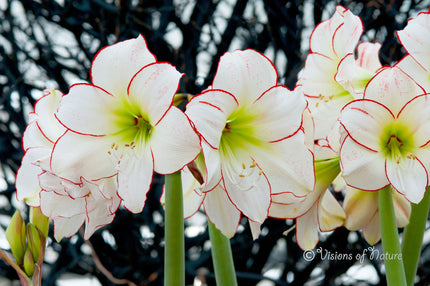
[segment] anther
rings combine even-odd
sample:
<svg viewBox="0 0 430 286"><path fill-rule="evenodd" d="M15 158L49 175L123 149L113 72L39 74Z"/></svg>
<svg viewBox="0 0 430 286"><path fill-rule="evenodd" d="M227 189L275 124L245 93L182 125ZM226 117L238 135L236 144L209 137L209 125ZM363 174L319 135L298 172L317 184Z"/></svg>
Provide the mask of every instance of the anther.
<svg viewBox="0 0 430 286"><path fill-rule="evenodd" d="M244 169L246 169L246 167L244 163L242 163L243 170Z"/></svg>
<svg viewBox="0 0 430 286"><path fill-rule="evenodd" d="M261 169L259 172L259 176L261 176L263 172Z"/></svg>
<svg viewBox="0 0 430 286"><path fill-rule="evenodd" d="M256 167L256 163L254 160L253 163L248 167L252 168Z"/></svg>
<svg viewBox="0 0 430 286"><path fill-rule="evenodd" d="M112 150L114 148L116 144L114 143L112 143L111 148Z"/></svg>
<svg viewBox="0 0 430 286"><path fill-rule="evenodd" d="M239 174L239 177L243 177L242 178L246 176L243 174Z"/></svg>

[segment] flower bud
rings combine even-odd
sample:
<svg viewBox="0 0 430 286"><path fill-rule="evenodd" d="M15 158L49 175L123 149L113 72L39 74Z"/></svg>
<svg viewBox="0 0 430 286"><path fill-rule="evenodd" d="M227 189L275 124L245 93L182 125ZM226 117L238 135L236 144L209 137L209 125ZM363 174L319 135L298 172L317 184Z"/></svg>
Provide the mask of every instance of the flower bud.
<svg viewBox="0 0 430 286"><path fill-rule="evenodd" d="M7 241L8 241L12 252L18 265L22 265L25 251L26 247L25 241L26 233L26 229L25 224L21 216L19 211L17 210L12 217L10 223L5 232Z"/></svg>
<svg viewBox="0 0 430 286"><path fill-rule="evenodd" d="M28 222L27 227L27 234L26 232L27 238L27 246L31 253L35 262L38 260L41 248L41 235L44 235L37 228L34 224Z"/></svg>
<svg viewBox="0 0 430 286"><path fill-rule="evenodd" d="M24 255L23 263L23 267L26 274L30 277L33 275L35 267L33 257L31 251L28 249L27 249Z"/></svg>
<svg viewBox="0 0 430 286"><path fill-rule="evenodd" d="M44 215L41 211L40 207L30 207L30 222L38 228L44 236L45 238L48 236L49 226L49 218Z"/></svg>

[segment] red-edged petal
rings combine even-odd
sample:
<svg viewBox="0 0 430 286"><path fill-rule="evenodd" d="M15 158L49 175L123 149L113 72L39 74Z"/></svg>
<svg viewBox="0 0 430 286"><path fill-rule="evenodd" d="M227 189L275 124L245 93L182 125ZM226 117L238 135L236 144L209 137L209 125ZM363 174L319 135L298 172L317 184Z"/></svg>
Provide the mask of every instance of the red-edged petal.
<svg viewBox="0 0 430 286"><path fill-rule="evenodd" d="M63 97L57 115L57 117L64 126L78 133L94 135L98 136L108 134L114 133L119 130L114 123L115 121L115 113L113 112L116 106L119 102L111 95L102 89L88 84L76 84L71 87L68 94Z"/></svg>
<svg viewBox="0 0 430 286"><path fill-rule="evenodd" d="M367 191L363 191L355 188L347 187L347 189L343 205L346 215L345 227L349 230L354 231L365 228L369 223L372 219L375 214L378 215L378 192Z"/></svg>
<svg viewBox="0 0 430 286"><path fill-rule="evenodd" d="M126 209L133 213L138 213L142 211L146 200L146 195L149 190L153 174L153 157L149 148L146 148L142 156L138 156L132 153L133 150L129 150L130 154L125 154L123 158L122 158L118 167L118 195L123 200L123 204Z"/></svg>
<svg viewBox="0 0 430 286"><path fill-rule="evenodd" d="M196 129L206 142L214 148L218 149L222 133L225 127L228 116L238 107L238 103L235 97L231 94L221 90L208 90L194 97L191 100L187 105L186 113L195 126Z"/></svg>
<svg viewBox="0 0 430 286"><path fill-rule="evenodd" d="M429 67L426 68L419 64L412 56L408 55L406 55L403 59L399 61L395 66L399 68L416 82L427 92L430 92L430 76Z"/></svg>
<svg viewBox="0 0 430 286"><path fill-rule="evenodd" d="M293 136L287 139L277 142L270 143L269 150L256 148L251 152L254 159L258 165L263 171L269 181L271 188L271 193L275 194L287 192L291 192L297 196L304 196L313 190L315 182L313 159L313 154L305 145L303 132L299 131Z"/></svg>
<svg viewBox="0 0 430 286"><path fill-rule="evenodd" d="M255 132L259 139L263 141L276 141L281 140L290 136L296 132L301 127L302 123L303 112L307 104L302 92L298 90L292 91L283 86L275 86L263 94L251 107L250 112L256 112L256 117L252 123Z"/></svg>
<svg viewBox="0 0 430 286"><path fill-rule="evenodd" d="M253 50L246 50L244 51L235 51L231 53L225 53L220 59L217 72L213 82L212 88L224 90L234 95L237 99L240 105L244 105L253 102L267 90L277 84L278 77L277 72L270 60L261 54Z"/></svg>
<svg viewBox="0 0 430 286"><path fill-rule="evenodd" d="M211 191L206 193L206 196L203 203L205 211L210 221L215 224L216 228L220 230L225 236L229 238L233 237L236 232L237 228L239 224L241 215L240 212L231 202L225 191L219 185Z"/></svg>
<svg viewBox="0 0 430 286"><path fill-rule="evenodd" d="M59 217L57 217L53 218L54 232L54 238L59 242L62 238L66 237L67 238L72 236L77 233L80 228L83 224L85 220L86 216L85 214L81 214L69 218Z"/></svg>
<svg viewBox="0 0 430 286"><path fill-rule="evenodd" d="M92 64L91 71L92 82L106 90L110 93L116 96L122 96L126 94L127 88L132 77L143 67L156 61L155 57L148 49L144 38L140 34L136 39L132 39L120 42L100 50L94 59Z"/></svg>
<svg viewBox="0 0 430 286"><path fill-rule="evenodd" d="M397 67L387 67L380 70L369 82L365 90L364 98L376 101L387 107L396 116L398 113L405 104L418 95L423 94L424 90L420 87L407 75L403 71Z"/></svg>
<svg viewBox="0 0 430 286"><path fill-rule="evenodd" d="M385 126L390 122L393 122L394 118L393 114L383 105L377 102L369 100L357 100L350 103L344 107L341 113L340 120L341 124L345 129L350 137L359 144L371 150L376 151L381 150L381 146L380 139L383 134Z"/></svg>
<svg viewBox="0 0 430 286"><path fill-rule="evenodd" d="M222 175L221 174L221 159L219 151L212 149L209 145L202 141L202 148L205 161L206 174L205 183L202 187L202 192L206 192L211 190L217 185L218 185L221 180Z"/></svg>
<svg viewBox="0 0 430 286"><path fill-rule="evenodd" d="M428 52L430 45L430 16L428 12L426 13L421 13L413 19L409 20L407 26L402 30L397 32L398 37L403 46L407 51L412 56L422 65L428 69L430 66L430 56Z"/></svg>
<svg viewBox="0 0 430 286"><path fill-rule="evenodd" d="M242 163L248 166L252 165L253 163L252 159L243 155L237 154L240 159L240 162L231 162L224 160L221 167L224 185L228 195L233 204L246 216L250 219L258 222L263 223L267 216L270 203L270 187L269 183L257 166L252 169L249 174L243 175Z"/></svg>
<svg viewBox="0 0 430 286"><path fill-rule="evenodd" d="M340 159L342 170L342 175L348 185L364 190L378 190L383 188L389 184L389 182L385 174L385 160L381 153L372 151L358 144L348 136L345 138L340 151Z"/></svg>
<svg viewBox="0 0 430 286"><path fill-rule="evenodd" d="M27 204L31 206L39 206L40 203L39 198L39 194L41 190L39 183L38 175L42 173L42 169L37 165L37 161L45 158L49 158L51 149L47 148L29 148L23 158L21 165L17 172L16 179L17 199L26 201Z"/></svg>
<svg viewBox="0 0 430 286"><path fill-rule="evenodd" d="M424 196L425 191L428 184L428 176L427 172L425 168L420 161L414 158L402 158L398 163L394 160L386 160L386 170L387 176L390 182L395 189L402 194L411 202L416 204L420 202Z"/></svg>
<svg viewBox="0 0 430 286"><path fill-rule="evenodd" d="M82 176L90 180L96 180L102 178L110 177L118 173L115 169L118 163L119 158L108 154L114 139L106 136L102 137L87 136L68 131L56 142L52 153L51 164L51 168L54 173L61 177L66 178L78 183L80 182L80 177Z"/></svg>
<svg viewBox="0 0 430 286"><path fill-rule="evenodd" d="M377 71L378 69L382 67L382 66L379 59L379 52L381 47L381 43L361 42L357 47L357 52L358 56L357 60L357 64L361 67L373 73Z"/></svg>
<svg viewBox="0 0 430 286"><path fill-rule="evenodd" d="M52 148L55 141L50 141L42 132L37 122L38 121L32 121L32 122L28 124L23 135L23 150L27 150L32 147L41 147Z"/></svg>
<svg viewBox="0 0 430 286"><path fill-rule="evenodd" d="M181 73L178 72L175 67L168 63L155 63L147 66L142 69L132 78L127 91L131 102L137 104L141 110L142 113L148 116L149 123L153 126L157 124L168 110L172 104L173 98L179 86L179 81L181 77Z"/></svg>
<svg viewBox="0 0 430 286"><path fill-rule="evenodd" d="M201 150L199 138L192 127L186 115L173 105L159 123L153 127L149 143L154 157L154 169L156 173L167 174L175 172L181 169L186 165L195 159Z"/></svg>

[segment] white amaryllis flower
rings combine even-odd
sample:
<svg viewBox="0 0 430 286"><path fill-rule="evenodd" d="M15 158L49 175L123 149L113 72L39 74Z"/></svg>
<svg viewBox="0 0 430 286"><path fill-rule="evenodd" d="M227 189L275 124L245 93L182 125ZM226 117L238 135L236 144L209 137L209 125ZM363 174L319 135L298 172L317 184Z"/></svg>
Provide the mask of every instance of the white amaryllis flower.
<svg viewBox="0 0 430 286"><path fill-rule="evenodd" d="M152 179L153 171L163 174L176 172L195 158L200 151L199 138L195 133L186 115L172 104L173 98L178 88L181 75L171 64L156 62L154 57L147 48L144 38L140 36L135 39L124 41L102 49L94 59L91 69L92 84L77 84L72 86L61 102L57 116L60 121L68 130L56 143L52 154L51 167L52 171L59 176L67 178L76 183L80 183L80 178L75 175L84 172L89 180L97 180L118 174L118 194L123 200L124 206L132 212L136 213L142 210Z"/></svg>
<svg viewBox="0 0 430 286"><path fill-rule="evenodd" d="M216 76L210 89L195 97L188 103L186 112L194 124L196 129L203 139L202 146L206 170L204 184L201 190L205 192L215 191L221 193L225 191L233 205L252 221L261 223L266 219L271 200L271 194L291 192L298 196L304 196L312 190L314 185L313 158L311 151L305 146L302 128L302 114L307 104L302 93L290 91L285 87L277 85L277 73L271 62L264 56L253 50L245 50L225 54L220 60ZM221 211L214 210L212 216L222 216Z"/></svg>
<svg viewBox="0 0 430 286"><path fill-rule="evenodd" d="M272 203L269 210L269 216L280 219L296 219L296 237L297 243L302 249L307 250L315 248L319 240L318 233L331 231L343 225L345 218L345 213L342 207L328 188L339 173L339 158L333 158L315 162L315 167L316 181L314 190L305 197L301 198L294 197L291 193L272 195Z"/></svg>
<svg viewBox="0 0 430 286"><path fill-rule="evenodd" d="M334 156L338 150L336 146L330 146L338 142L338 128L337 121L341 108L346 104L355 98L348 90L349 84L356 72L353 54L360 37L363 31L363 26L360 18L356 16L349 10L337 5L335 14L329 19L318 24L313 31L310 38L310 52L307 57L304 70L298 81L297 85L302 87L302 89L309 102L309 108L315 123L314 138L316 143L315 150L316 157L319 158ZM342 70L338 77L340 82L337 81L338 67L346 56L347 58L342 66ZM331 150L335 152L327 152Z"/></svg>
<svg viewBox="0 0 430 286"><path fill-rule="evenodd" d="M41 190L38 179L38 175L42 173L42 169L38 166L43 162L48 163L54 144L57 140L66 130L58 121L54 115L57 110L60 101L63 95L60 91L52 89L50 90L46 89L42 97L36 102L34 112L30 113L30 121L23 135L23 148L25 152L21 165L17 173L16 179L17 199L23 200L30 206L40 206L40 198L39 194Z"/></svg>
<svg viewBox="0 0 430 286"><path fill-rule="evenodd" d="M430 170L430 150L428 146L430 139L430 99L418 85L397 67L382 69L368 84L364 93L364 99L354 101L344 107L340 118L340 122L346 133L341 147L340 156L343 177L348 185L363 190L379 190L391 184L397 191L405 196L410 202L417 203L421 200L428 184L428 170Z"/></svg>
<svg viewBox="0 0 430 286"><path fill-rule="evenodd" d="M346 190L346 194L343 202L343 206L346 214L345 226L348 230L353 231L362 230L363 236L370 245L376 244L381 238L379 217L379 203L378 192L364 191L347 186ZM411 205L404 196L393 190L392 191L393 202L397 226L402 227L406 226L409 222L409 218L411 210Z"/></svg>
<svg viewBox="0 0 430 286"><path fill-rule="evenodd" d="M44 172L39 177L40 185L43 189L40 194L41 206L42 213L53 220L54 228L54 236L58 242L64 237L69 237L75 234L85 222L85 226L84 239L89 239L94 232L105 225L111 223L120 204L120 199L116 193L116 177L102 179L96 182L91 182L82 177L79 184L65 180L49 172Z"/></svg>
<svg viewBox="0 0 430 286"><path fill-rule="evenodd" d="M408 53L397 65L400 68L412 78L426 90L426 92L430 92L430 56L429 52L430 46L430 12L423 12L418 14L418 16L409 20L407 26L402 30L397 32L397 36L401 43Z"/></svg>

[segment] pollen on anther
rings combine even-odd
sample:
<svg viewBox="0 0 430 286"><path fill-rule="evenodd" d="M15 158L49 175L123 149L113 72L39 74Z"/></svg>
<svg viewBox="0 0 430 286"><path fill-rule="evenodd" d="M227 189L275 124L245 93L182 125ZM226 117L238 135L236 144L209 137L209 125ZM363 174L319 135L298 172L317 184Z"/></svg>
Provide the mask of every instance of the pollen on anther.
<svg viewBox="0 0 430 286"><path fill-rule="evenodd" d="M119 146L118 144L115 144L115 150L118 150Z"/></svg>
<svg viewBox="0 0 430 286"><path fill-rule="evenodd" d="M259 176L261 176L263 172L261 169L259 172Z"/></svg>
<svg viewBox="0 0 430 286"><path fill-rule="evenodd" d="M243 177L242 178L246 176L243 174L239 174L239 177Z"/></svg>
<svg viewBox="0 0 430 286"><path fill-rule="evenodd" d="M110 155L112 155L111 151L106 152Z"/></svg>
<svg viewBox="0 0 430 286"><path fill-rule="evenodd" d="M111 144L111 149L113 149L114 148L116 144L114 143Z"/></svg>
<svg viewBox="0 0 430 286"><path fill-rule="evenodd" d="M246 167L244 163L242 163L243 170L244 169L246 169Z"/></svg>
<svg viewBox="0 0 430 286"><path fill-rule="evenodd" d="M248 167L252 168L256 167L256 163L254 160L253 163Z"/></svg>

